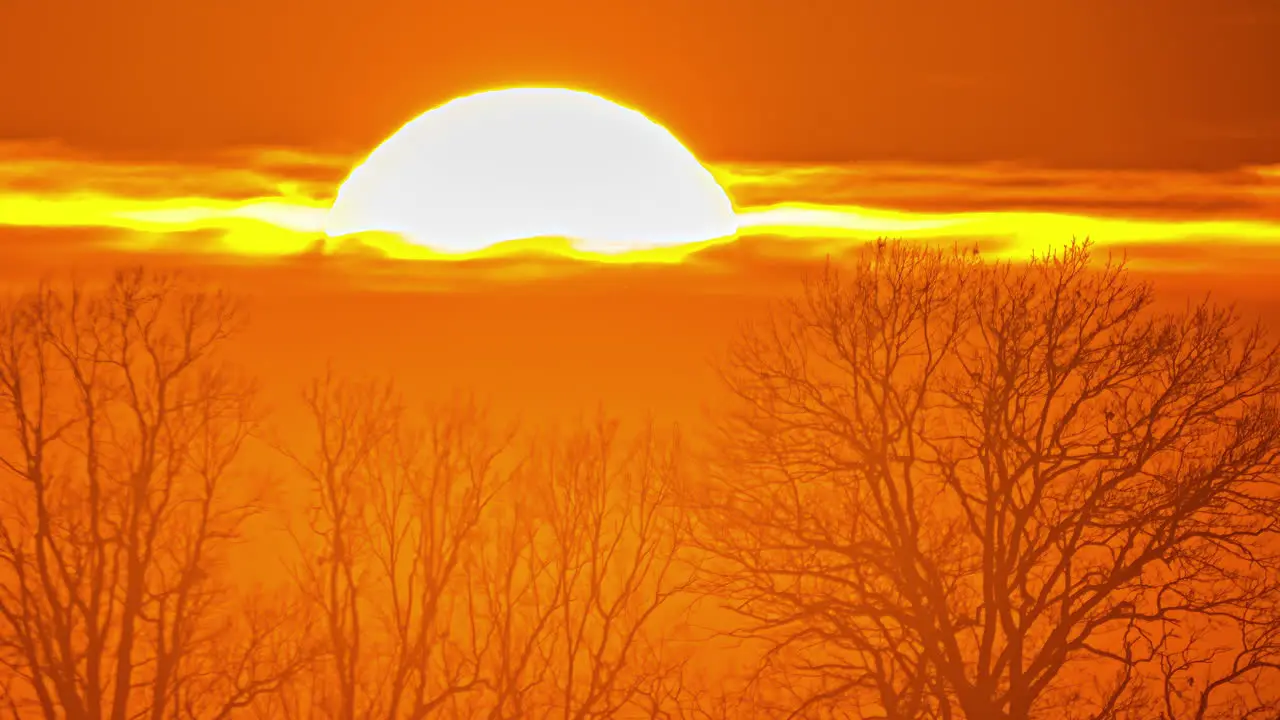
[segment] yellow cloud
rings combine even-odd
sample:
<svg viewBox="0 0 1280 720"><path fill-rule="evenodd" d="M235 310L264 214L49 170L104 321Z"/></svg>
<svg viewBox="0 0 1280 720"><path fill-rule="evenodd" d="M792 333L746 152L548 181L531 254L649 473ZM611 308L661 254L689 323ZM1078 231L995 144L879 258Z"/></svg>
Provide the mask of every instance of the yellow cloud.
<svg viewBox="0 0 1280 720"><path fill-rule="evenodd" d="M721 164L710 168L735 201L742 237L769 236L784 244L794 239L794 253L834 253L854 243L886 236L930 240L980 241L990 254L1016 256L1076 237L1091 237L1101 248L1186 243L1280 246L1280 167L1259 167L1218 174L1057 171L1006 166L935 167L885 164L854 165ZM544 238L501 244L476 253L445 256L394 237L369 235L342 242L325 241L321 230L333 193L354 158L277 150L249 150L199 165L109 162L80 159L55 147L0 145L0 225L53 228L97 227L124 231L105 235L102 242L126 250L160 250L181 243L183 234L212 233L219 241L202 243L197 250L260 256L281 256L324 249L330 252L368 251L395 258L468 260L513 255L547 255L604 262L679 262L715 243L702 243L621 255L604 255L578 251L562 240Z"/></svg>

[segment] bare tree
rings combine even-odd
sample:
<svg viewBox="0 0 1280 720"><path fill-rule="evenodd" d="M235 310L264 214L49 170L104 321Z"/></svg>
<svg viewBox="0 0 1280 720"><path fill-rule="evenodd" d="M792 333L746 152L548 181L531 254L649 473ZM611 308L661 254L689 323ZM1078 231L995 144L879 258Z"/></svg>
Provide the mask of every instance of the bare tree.
<svg viewBox="0 0 1280 720"><path fill-rule="evenodd" d="M768 642L764 665L781 678L766 699L794 715L873 718L972 718L1257 717L1275 702L1276 672L1276 474L1280 437L1277 346L1231 311L1204 302L1179 313L1157 312L1150 287L1132 281L1120 264L1092 265L1087 243L1022 264L984 264L977 255L881 242L858 256L846 276L830 266L769 324L743 334L725 376L740 402L722 429L715 471L701 498L702 545L715 555L718 584L744 619L742 634Z"/></svg>
<svg viewBox="0 0 1280 720"><path fill-rule="evenodd" d="M307 607L290 594L251 592L215 621L206 621L203 632L209 639L209 650L196 654L182 683L175 689L171 712L165 718L205 718L220 720L236 717L277 718L283 716L279 709L293 684L307 681L319 653Z"/></svg>
<svg viewBox="0 0 1280 720"><path fill-rule="evenodd" d="M391 385L344 381L329 374L310 386L304 397L316 426L317 446L310 455L292 455L311 483L315 500L307 531L298 535L304 558L297 574L302 589L325 617L329 663L312 680L314 710L339 718L424 718L457 695L480 687L479 666L482 650L470 625L471 610L464 566L474 552L481 518L513 468L504 465L512 433L495 429L475 402L458 402L424 411L425 422L416 425Z"/></svg>
<svg viewBox="0 0 1280 720"><path fill-rule="evenodd" d="M213 717L181 702L187 683L198 683L199 665L243 639L231 633L209 634L208 623L237 613L228 609L231 579L223 561L229 544L239 539L244 521L259 509L251 481L236 461L258 418L252 404L254 389L219 360L218 349L237 328L239 316L231 299L180 280L136 270L118 274L101 290L41 288L8 304L0 314L0 400L4 434L0 438L0 503L0 659L12 674L8 704L13 716L57 718ZM256 643L240 648L248 661L261 662ZM290 672L291 659L270 672ZM223 698L205 697L209 709Z"/></svg>
<svg viewBox="0 0 1280 720"><path fill-rule="evenodd" d="M491 718L552 718L677 717L687 698L683 689L681 633L693 569L684 545L687 529L673 496L681 474L679 443L659 437L650 426L627 444L618 441L618 423L602 416L591 425L565 436L548 435L539 440L523 473L491 521L495 542L488 544L472 582L486 593L478 613L486 640L491 692L478 699L481 716Z"/></svg>

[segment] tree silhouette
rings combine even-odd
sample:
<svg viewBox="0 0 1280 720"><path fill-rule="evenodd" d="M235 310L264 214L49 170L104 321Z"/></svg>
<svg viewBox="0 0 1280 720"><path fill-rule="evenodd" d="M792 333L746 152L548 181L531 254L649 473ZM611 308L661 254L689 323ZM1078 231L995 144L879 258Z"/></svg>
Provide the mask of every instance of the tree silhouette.
<svg viewBox="0 0 1280 720"><path fill-rule="evenodd" d="M224 554L259 504L237 457L256 422L252 388L218 359L218 349L239 325L236 307L223 294L206 292L185 280L138 271L120 272L106 288L60 290L47 286L14 300L0 311L0 540L0 659L11 672L7 702L14 717L101 719L225 717L300 668L301 647L278 636L278 627L234 605ZM208 673L216 658L236 660L253 673Z"/></svg>
<svg viewBox="0 0 1280 720"><path fill-rule="evenodd" d="M798 715L882 718L1271 717L1277 698L1276 472L1280 440L1277 346L1231 311L1205 302L1174 314L1155 309L1150 287L1131 280L1121 263L1093 267L1086 243L1021 264L986 264L975 255L884 242L858 255L847 275L829 267L768 324L745 331L724 374L738 401L719 433L713 476L700 496L701 544L714 555L718 586L744 620L742 634L768 643L759 680L774 704Z"/></svg>
<svg viewBox="0 0 1280 720"><path fill-rule="evenodd" d="M704 465L693 465L679 438L648 425L629 437L605 413L565 431L516 432L467 398L414 408L390 384L320 376L301 394L311 439L280 446L310 502L285 509L296 545L286 586L264 590L230 564L233 546L276 551L248 525L265 507L263 476L249 449L261 425L255 386L227 365L221 349L241 324L237 304L184 278L128 270L102 286L41 287L0 306L0 715L78 720L360 719L867 718L1262 720L1280 714L1280 407L1280 350L1260 329L1208 301L1169 312L1119 264L1094 262L1085 243L1021 264L984 262L978 254L879 242L853 258L849 271L828 265L782 313L742 334L724 374L736 398L719 422ZM742 644L705 647L695 628L706 621ZM695 602L708 596L730 612L730 620ZM756 672L738 673L759 648Z"/></svg>
<svg viewBox="0 0 1280 720"><path fill-rule="evenodd" d="M511 432L495 432L478 405L460 402L423 412L424 423L409 414L391 384L341 380L331 373L311 384L304 397L317 431L314 452L292 456L310 482L315 500L306 531L297 534L303 558L296 574L300 588L324 618L328 662L317 666L302 716L318 713L337 718L424 718L455 695L478 689L481 649L472 644L470 594L463 568L478 541L477 525L511 470L500 462L510 445Z"/></svg>
<svg viewBox="0 0 1280 720"><path fill-rule="evenodd" d="M674 438L662 438L650 425L627 442L618 439L618 422L603 415L566 435L548 434L538 440L522 474L494 519L493 531L472 582L486 592L480 614L487 643L491 693L481 699L484 718L558 718L669 717L683 706L680 642L685 601L693 570L686 555L686 525L673 498L681 474L679 445Z"/></svg>
<svg viewBox="0 0 1280 720"><path fill-rule="evenodd" d="M305 529L295 532L303 557L295 574L300 589L324 619L327 655L281 713L294 717L380 718L467 717L500 718L607 718L642 707L670 710L683 695L668 684L678 665L652 632L655 617L688 585L690 568L680 564L681 517L670 500L677 469L675 448L644 432L625 451L616 448L616 423L604 419L566 438L551 433L514 454L512 430L499 430L475 404L455 402L414 413L407 409L391 385L340 379L329 373L304 394L317 433L313 452L291 455L310 483L315 501Z"/></svg>

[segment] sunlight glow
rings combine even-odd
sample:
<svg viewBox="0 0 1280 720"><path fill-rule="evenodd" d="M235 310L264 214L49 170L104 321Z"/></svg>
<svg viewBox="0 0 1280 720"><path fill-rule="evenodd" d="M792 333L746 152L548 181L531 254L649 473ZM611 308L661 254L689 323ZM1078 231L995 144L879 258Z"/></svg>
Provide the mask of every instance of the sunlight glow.
<svg viewBox="0 0 1280 720"><path fill-rule="evenodd" d="M234 201L206 198L128 199L93 193L76 193L53 197L26 195L0 196L0 225L39 227L109 227L141 233L176 233L216 231L219 237L214 249L254 255L279 255L300 252L314 246L326 215L321 205L302 198L276 198L245 201ZM153 236L142 244L150 245L164 241ZM126 245L138 244L134 238L125 240Z"/></svg>
<svg viewBox="0 0 1280 720"><path fill-rule="evenodd" d="M771 235L818 241L811 246L812 252L837 252L851 240L869 241L888 236L924 240L950 240L962 243L996 241L995 249L983 250L988 258L1024 259L1032 252L1063 243L1063 238L1090 237L1102 247L1113 245L1133 246L1174 243L1226 241L1248 245L1274 245L1280 238L1280 226L1263 220L1189 220L1175 221L1119 218L1027 211L945 213L911 213L850 206L826 206L803 203L784 203L740 212L740 235Z"/></svg>
<svg viewBox="0 0 1280 720"><path fill-rule="evenodd" d="M669 132L640 113L585 92L552 88L520 88L486 92L460 98L427 112L401 128L353 170L338 192L325 230L332 237L375 231L400 234L410 241L440 252L474 252L500 242L537 237L568 238L575 249L591 253L613 253L693 243L734 235L736 220L731 202L712 175Z"/></svg>
<svg viewBox="0 0 1280 720"><path fill-rule="evenodd" d="M979 244L985 256L1015 258L1076 237L1090 237L1100 250L1150 247L1143 262L1200 267L1216 255L1202 253L1183 261L1176 257L1182 247L1280 247L1280 223L1273 211L1280 194L1280 168L1271 165L1218 173L1132 172L1116 180L1117 172L1070 171L1012 167L849 164L824 166L784 164L721 164L708 167L734 207L732 236L623 250L609 244L576 242L565 237L543 236L482 244L474 249L431 248L394 232L366 232L329 238L324 232L338 184L354 164L354 158L269 150L247 152L202 165L110 162L0 143L0 238L24 238L22 228L60 228L87 245L112 250L267 258L322 254L347 257L470 262L519 279L527 266L542 272L542 258L608 263L738 262L732 248L721 254L713 247L741 237L748 252L793 259L821 258L885 236L937 243ZM569 265L551 262L558 272Z"/></svg>

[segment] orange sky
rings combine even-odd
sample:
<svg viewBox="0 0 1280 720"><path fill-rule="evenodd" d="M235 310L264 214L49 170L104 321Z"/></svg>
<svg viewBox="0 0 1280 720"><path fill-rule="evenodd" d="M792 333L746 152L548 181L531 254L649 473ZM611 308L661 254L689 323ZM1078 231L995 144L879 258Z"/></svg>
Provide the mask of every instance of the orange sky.
<svg viewBox="0 0 1280 720"><path fill-rule="evenodd" d="M9 0L0 4L0 138L62 140L84 151L154 158L196 155L242 145L293 146L344 152L366 151L411 116L459 95L494 86L534 83L583 87L644 110L670 128L701 157L714 161L1028 161L1060 166L1224 167L1280 162L1280 94L1273 89L1280 55L1280 5L1272 0L1121 2L1114 0L804 0L649 0L623 3L594 0L379 0L271 0L56 2Z"/></svg>
<svg viewBox="0 0 1280 720"><path fill-rule="evenodd" d="M1124 252L1175 299L1212 289L1280 321L1272 291L1280 248L1280 95L1271 88L1280 59L1280 5L1271 0L1166 0L1157 4L1100 0L986 0L970 3L864 0L734 0L389 2L120 0L67 4L0 1L0 283L15 289L53 272L92 272L136 261L203 271L250 299L254 322L238 348L283 402L328 359L372 373L392 373L428 395L469 386L508 408L563 415L604 400L618 411L689 420L716 390L712 363L740 322L757 315L769 300L795 288L806 266L881 235L978 245L996 257L1014 257L1077 237L1092 236L1102 253ZM519 83L559 84L596 91L661 121L708 165L734 202L744 229L733 243L705 248L674 264L616 265L551 258L478 258L461 262L411 262L323 245L318 223L348 169L388 134L420 112L458 95Z"/></svg>

